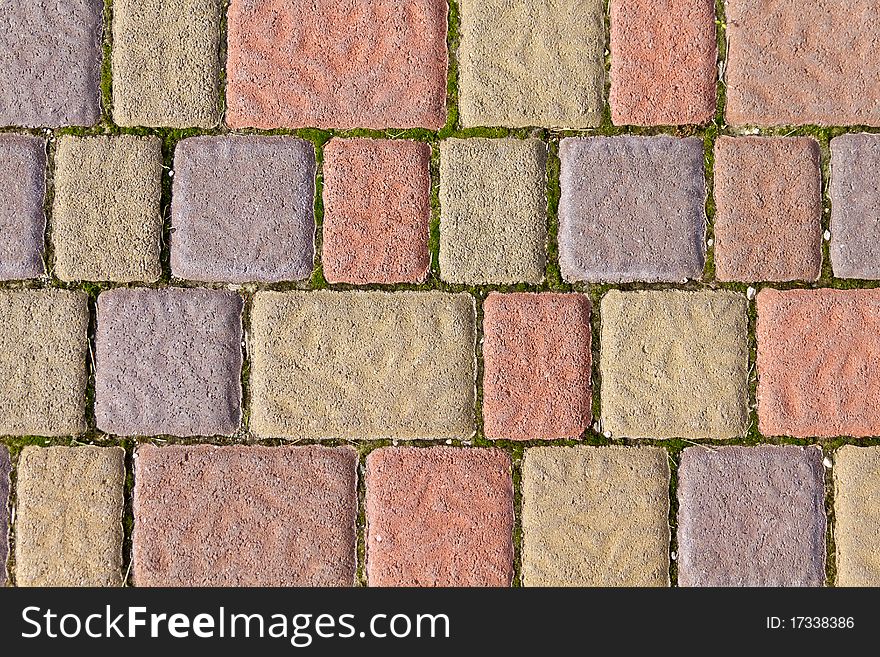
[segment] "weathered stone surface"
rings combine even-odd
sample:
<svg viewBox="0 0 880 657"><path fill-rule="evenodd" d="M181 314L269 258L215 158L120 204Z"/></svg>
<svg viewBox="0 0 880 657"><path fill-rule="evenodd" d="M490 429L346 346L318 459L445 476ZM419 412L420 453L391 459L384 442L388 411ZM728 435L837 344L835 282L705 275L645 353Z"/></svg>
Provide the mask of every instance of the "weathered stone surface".
<svg viewBox="0 0 880 657"><path fill-rule="evenodd" d="M428 439L469 437L474 429L475 363L475 307L470 295L433 292L316 292L260 292L254 298L250 344L252 355L250 429L259 436L297 438L371 438Z"/></svg>
<svg viewBox="0 0 880 657"><path fill-rule="evenodd" d="M9 552L9 519L10 477L11 465L9 452L5 446L0 445L0 587L5 586L7 581L7 564Z"/></svg>
<svg viewBox="0 0 880 657"><path fill-rule="evenodd" d="M21 454L18 468L15 528L15 576L17 586L118 586L122 584L123 496L125 476L124 449L116 447L54 447L48 448L26 447Z"/></svg>
<svg viewBox="0 0 880 657"><path fill-rule="evenodd" d="M166 289L122 288L101 293L98 299L96 345L95 414L98 428L109 433L123 436L168 434L178 436L232 435L238 430L241 418L242 316L243 301L239 295L230 291L172 288Z"/></svg>
<svg viewBox="0 0 880 657"><path fill-rule="evenodd" d="M561 195L559 209L559 263L564 280L595 282L665 281L678 282L701 277L705 260L706 200L703 141L695 138L679 139L666 136L648 137L624 136L620 137L566 138L560 144L561 172Z"/></svg>
<svg viewBox="0 0 880 657"><path fill-rule="evenodd" d="M181 140L176 147L172 207L171 266L173 275L185 279L210 282L274 282L309 278L313 268L315 232L314 205L316 165L314 147L306 141L286 136L228 136L194 138Z"/></svg>
<svg viewBox="0 0 880 657"><path fill-rule="evenodd" d="M162 162L161 143L158 137L141 137L121 135L89 137L64 136L59 139L56 153L55 190L50 234L55 252L55 274L64 281L154 282L161 274L159 259L162 224L160 203Z"/></svg>
<svg viewBox="0 0 880 657"><path fill-rule="evenodd" d="M836 586L880 586L880 447L864 448L845 446L836 452L833 465L834 485L834 540L836 551Z"/></svg>
<svg viewBox="0 0 880 657"><path fill-rule="evenodd" d="M513 575L513 488L510 457L503 451L494 449L420 448L391 448L377 449L367 457L366 479L367 555L367 575L370 586L510 586Z"/></svg>
<svg viewBox="0 0 880 657"><path fill-rule="evenodd" d="M46 191L46 143L44 139L29 135L1 134L0 139L0 280L18 280L38 277L46 273L43 259L46 218L43 205Z"/></svg>
<svg viewBox="0 0 880 657"><path fill-rule="evenodd" d="M692 292L671 290L632 292L610 291L601 302L601 345L602 419L604 427L617 437L648 438L725 439L744 435L748 426L748 373L747 300L741 294L723 291Z"/></svg>
<svg viewBox="0 0 880 657"><path fill-rule="evenodd" d="M821 451L818 447L762 446L758 447L688 448L683 451L679 471L678 580L679 586L821 586L825 580L825 547L824 474Z"/></svg>
<svg viewBox="0 0 880 657"><path fill-rule="evenodd" d="M490 283L502 284L537 283L543 280L546 260L546 168L547 146L539 140L481 139L447 139L440 144L440 200L441 208L439 257L441 276L445 281L472 285Z"/></svg>
<svg viewBox="0 0 880 657"><path fill-rule="evenodd" d="M351 448L232 446L171 446L158 448L146 444L137 450L134 498L133 575L136 586L353 586L356 568L355 544L357 455Z"/></svg>

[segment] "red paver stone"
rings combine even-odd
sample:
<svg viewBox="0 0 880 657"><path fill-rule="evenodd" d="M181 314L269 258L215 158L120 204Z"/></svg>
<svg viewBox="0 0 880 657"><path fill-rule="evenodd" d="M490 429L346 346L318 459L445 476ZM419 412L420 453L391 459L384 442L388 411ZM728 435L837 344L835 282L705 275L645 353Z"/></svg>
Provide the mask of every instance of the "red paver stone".
<svg viewBox="0 0 880 657"><path fill-rule="evenodd" d="M417 127L439 129L446 121L447 25L447 4L445 0L321 0L232 0L228 13L227 122L232 127L406 128Z"/></svg>
<svg viewBox="0 0 880 657"><path fill-rule="evenodd" d="M590 303L587 297L579 294L529 293L503 294L491 293L484 303L484 425L487 438L519 440L573 438L579 437L591 420L591 350Z"/></svg>
<svg viewBox="0 0 880 657"><path fill-rule="evenodd" d="M513 574L513 490L510 458L504 451L492 449L422 448L392 448L375 450L367 458L366 483L367 547L367 574L371 586L510 586Z"/></svg>
<svg viewBox="0 0 880 657"><path fill-rule="evenodd" d="M431 183L429 167L431 151L427 144L403 140L333 139L324 150L324 173L323 273L330 283L379 284L423 282L430 263L428 243L431 213L430 200Z"/></svg>

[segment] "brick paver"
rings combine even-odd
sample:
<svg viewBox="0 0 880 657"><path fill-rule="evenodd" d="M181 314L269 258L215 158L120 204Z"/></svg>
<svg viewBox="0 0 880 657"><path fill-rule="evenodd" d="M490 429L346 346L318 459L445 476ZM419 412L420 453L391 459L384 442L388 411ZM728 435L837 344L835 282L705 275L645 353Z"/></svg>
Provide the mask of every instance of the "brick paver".
<svg viewBox="0 0 880 657"><path fill-rule="evenodd" d="M844 446L835 453L833 470L834 480L834 504L836 563L836 586L880 586L880 447L863 448Z"/></svg>
<svg viewBox="0 0 880 657"><path fill-rule="evenodd" d="M48 448L26 447L19 458L15 526L15 576L17 586L118 586L122 583L123 491L125 478L124 449L117 447L56 447Z"/></svg>
<svg viewBox="0 0 880 657"><path fill-rule="evenodd" d="M430 264L428 241L431 212L430 145L402 140L334 139L324 149L324 184L323 191L324 213L322 258L324 276L332 283L368 284L416 283L424 280Z"/></svg>
<svg viewBox="0 0 880 657"><path fill-rule="evenodd" d="M818 447L762 446L758 447L688 448L683 451L679 473L678 558L680 586L821 586L825 579L825 547L824 474L821 451Z"/></svg>
<svg viewBox="0 0 880 657"><path fill-rule="evenodd" d="M561 170L561 196L559 208L559 262L564 280L597 282L658 281L680 282L702 276L705 257L705 233L706 229L704 159L702 139L689 138L619 136L563 139L560 146Z"/></svg>
<svg viewBox="0 0 880 657"><path fill-rule="evenodd" d="M0 139L0 239L0 280L16 280L40 277L46 272L43 260L46 219L43 205L46 191L46 140L29 135L1 134Z"/></svg>
<svg viewBox="0 0 880 657"><path fill-rule="evenodd" d="M174 276L185 279L210 282L274 282L309 278L313 268L315 232L314 205L316 165L314 147L306 141L286 136L231 136L182 139L176 147L172 207L171 266Z"/></svg>
<svg viewBox="0 0 880 657"><path fill-rule="evenodd" d="M484 430L487 438L516 440L577 438L589 426L591 419L591 334L589 297L578 294L505 294L491 293L484 303L483 384Z"/></svg>
<svg viewBox="0 0 880 657"><path fill-rule="evenodd" d="M9 452L5 446L0 445L0 587L6 586L7 578L7 564L9 552L9 518L10 480L11 463Z"/></svg>
<svg viewBox="0 0 880 657"><path fill-rule="evenodd" d="M714 228L716 277L724 281L770 281L817 280L821 267L822 213L820 155L818 144L811 138L720 137L715 146L714 193L716 212Z"/></svg>
<svg viewBox="0 0 880 657"><path fill-rule="evenodd" d="M368 456L366 469L367 575L370 586L510 586L513 575L513 489L510 457L504 451L491 449L421 448L391 448L378 449Z"/></svg>
<svg viewBox="0 0 880 657"><path fill-rule="evenodd" d="M600 359L602 406L602 423L616 437L645 438L727 439L745 435L748 424L748 375L747 300L741 294L723 291L669 291L622 292L610 291L601 302L601 350Z"/></svg>
<svg viewBox="0 0 880 657"><path fill-rule="evenodd" d="M241 417L242 320L242 298L234 292L216 290L128 288L103 292L98 298L96 342L95 414L99 430L122 436L168 434L178 436L232 435L238 430Z"/></svg>

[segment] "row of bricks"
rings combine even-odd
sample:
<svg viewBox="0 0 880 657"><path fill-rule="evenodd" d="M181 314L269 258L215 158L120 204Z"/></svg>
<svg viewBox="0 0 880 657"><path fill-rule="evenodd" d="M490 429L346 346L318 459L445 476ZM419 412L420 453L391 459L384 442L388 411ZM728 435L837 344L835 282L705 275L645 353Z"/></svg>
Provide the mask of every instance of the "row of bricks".
<svg viewBox="0 0 880 657"><path fill-rule="evenodd" d="M570 137L560 141L561 179L558 238L560 271L566 282L684 281L703 277L707 248L706 184L703 140L685 137ZM315 257L315 152L313 144L290 136L189 137L177 143L171 209L170 265L174 277L205 282L270 282L303 280L312 275ZM63 281L153 282L160 277L162 154L157 137L61 137L56 148L50 238L54 254L53 273ZM541 283L544 279L547 257L547 145L535 139L450 139L440 142L439 198L441 211L439 256L440 278L450 283L485 284ZM819 144L806 137L720 137L714 147L714 257L716 278L723 281L815 281L821 273L822 200ZM332 139L323 150L322 268L329 283L417 283L425 280L430 264L431 146L412 140ZM874 174L880 165L880 134L842 134L831 141L831 260L836 277L880 279L880 190ZM0 135L0 226L0 278L8 280L44 276L46 143L28 135Z"/></svg>
<svg viewBox="0 0 880 657"><path fill-rule="evenodd" d="M250 415L247 429L262 438L325 439L468 439L475 433L476 313L472 295L435 292L368 292L294 291L256 293L250 306L247 342ZM749 431L748 298L732 291L670 291L609 292L602 298L600 335L601 429L609 436L632 438L733 439ZM236 292L218 290L121 288L98 295L95 347L95 414L98 430L117 436L230 436L242 431L243 299ZM875 367L880 341L880 290L765 290L757 296L758 422L763 436L820 437L880 435L880 380ZM483 302L482 413L486 438L513 440L579 438L591 426L591 307L585 294L491 293ZM72 436L85 432L89 312L85 293L60 290L0 291L0 435Z"/></svg>
<svg viewBox="0 0 880 657"><path fill-rule="evenodd" d="M670 459L659 447L583 447L527 448L521 466L522 583L528 586L668 586L671 558L677 561L680 586L822 586L826 581L826 492L822 450L817 447L775 446L684 449L678 470L677 549L670 554ZM358 455L349 447L141 446L134 453L132 583L140 586L352 586L357 578ZM511 457L500 449L435 447L421 448L385 447L373 451L365 458L366 579L373 586L510 586L514 577L514 492ZM18 586L110 586L122 584L124 450L117 447L25 447L18 462L15 513L15 575ZM880 582L880 449L845 446L833 454L836 585L877 586ZM5 563L9 455L0 445L0 538L0 563Z"/></svg>

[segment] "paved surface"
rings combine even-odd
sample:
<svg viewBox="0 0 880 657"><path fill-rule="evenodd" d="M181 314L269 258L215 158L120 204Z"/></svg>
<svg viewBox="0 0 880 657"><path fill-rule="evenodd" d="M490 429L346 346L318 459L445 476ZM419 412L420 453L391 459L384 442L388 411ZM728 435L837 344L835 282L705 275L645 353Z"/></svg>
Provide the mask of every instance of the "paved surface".
<svg viewBox="0 0 880 657"><path fill-rule="evenodd" d="M834 505L837 578L835 583L839 586L880 586L880 448L875 447L865 448L844 445L836 454L834 460Z"/></svg>
<svg viewBox="0 0 880 657"><path fill-rule="evenodd" d="M4 162L0 174L0 280L16 280L34 278L44 275L44 234L46 226L46 217L44 209L44 198L46 191L46 140L29 135L1 134L0 139L0 162Z"/></svg>
<svg viewBox="0 0 880 657"><path fill-rule="evenodd" d="M9 552L9 526L10 522L9 511L10 483L11 462L8 450L5 446L0 446L0 586L5 586L8 578L6 566Z"/></svg>

